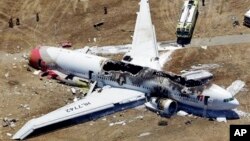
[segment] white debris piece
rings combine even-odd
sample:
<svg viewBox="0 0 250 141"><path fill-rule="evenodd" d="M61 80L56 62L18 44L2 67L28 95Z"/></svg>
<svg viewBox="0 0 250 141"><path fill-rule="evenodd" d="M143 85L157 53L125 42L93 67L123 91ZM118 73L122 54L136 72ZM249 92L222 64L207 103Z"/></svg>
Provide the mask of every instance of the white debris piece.
<svg viewBox="0 0 250 141"><path fill-rule="evenodd" d="M23 54L22 57L27 60L28 60L28 58L27 54Z"/></svg>
<svg viewBox="0 0 250 141"><path fill-rule="evenodd" d="M78 98L76 97L75 96L73 100L74 102L78 101Z"/></svg>
<svg viewBox="0 0 250 141"><path fill-rule="evenodd" d="M6 133L7 136L11 137L13 135L10 133Z"/></svg>
<svg viewBox="0 0 250 141"><path fill-rule="evenodd" d="M76 89L75 88L71 88L72 95L73 94L75 94L76 93Z"/></svg>
<svg viewBox="0 0 250 141"><path fill-rule="evenodd" d="M207 46L203 46L202 44L201 48L206 50L207 48Z"/></svg>
<svg viewBox="0 0 250 141"><path fill-rule="evenodd" d="M9 73L8 71L5 75L5 78L8 78L9 77Z"/></svg>
<svg viewBox="0 0 250 141"><path fill-rule="evenodd" d="M126 125L126 121L125 120L123 121L116 122L114 123L110 123L109 126L120 125Z"/></svg>
<svg viewBox="0 0 250 141"><path fill-rule="evenodd" d="M180 116L187 116L189 114L186 112L181 110L177 112L177 115Z"/></svg>
<svg viewBox="0 0 250 141"><path fill-rule="evenodd" d="M147 136L151 134L150 132L144 132L146 133L142 133L137 137L140 137Z"/></svg>
<svg viewBox="0 0 250 141"><path fill-rule="evenodd" d="M143 119L144 116L140 115L140 116L135 117L135 119Z"/></svg>
<svg viewBox="0 0 250 141"><path fill-rule="evenodd" d="M225 122L226 123L227 122L226 117L218 117L215 119L219 122Z"/></svg>
<svg viewBox="0 0 250 141"><path fill-rule="evenodd" d="M232 94L232 96L234 96L245 86L245 82L244 82L240 80L238 80L234 81L229 87L228 86L226 90Z"/></svg>
<svg viewBox="0 0 250 141"><path fill-rule="evenodd" d="M41 72L41 70L37 70L32 73L35 75L39 75Z"/></svg>
<svg viewBox="0 0 250 141"><path fill-rule="evenodd" d="M20 104L20 107L24 108L28 110L30 110L30 108L28 104Z"/></svg>
<svg viewBox="0 0 250 141"><path fill-rule="evenodd" d="M93 38L93 41L96 42L96 38Z"/></svg>
<svg viewBox="0 0 250 141"><path fill-rule="evenodd" d="M14 122L10 122L10 127L12 127L12 128L16 126Z"/></svg>

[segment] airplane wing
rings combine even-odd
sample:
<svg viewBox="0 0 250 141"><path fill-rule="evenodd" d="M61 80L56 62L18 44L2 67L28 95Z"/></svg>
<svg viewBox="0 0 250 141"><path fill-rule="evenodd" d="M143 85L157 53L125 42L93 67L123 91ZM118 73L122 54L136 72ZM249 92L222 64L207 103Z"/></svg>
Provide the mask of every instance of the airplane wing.
<svg viewBox="0 0 250 141"><path fill-rule="evenodd" d="M126 62L137 65L148 67L159 70L161 69L161 67L159 63L158 50L156 39L155 30L151 20L150 10L148 0L141 0L140 5L140 10L137 15L137 17L134 34L133 37L132 45L132 49L123 57L123 61Z"/></svg>
<svg viewBox="0 0 250 141"><path fill-rule="evenodd" d="M38 118L33 119L27 122L13 137L13 139L22 139L26 137L30 134L36 129L37 129L57 123L71 119L73 119L79 117L83 117L90 118L87 116L91 116L92 118L96 118L109 114L126 109L134 107L145 103L145 94L137 91L127 89L115 88L106 88L104 87L101 92L96 92L96 91L92 93L88 96L83 99L67 105Z"/></svg>

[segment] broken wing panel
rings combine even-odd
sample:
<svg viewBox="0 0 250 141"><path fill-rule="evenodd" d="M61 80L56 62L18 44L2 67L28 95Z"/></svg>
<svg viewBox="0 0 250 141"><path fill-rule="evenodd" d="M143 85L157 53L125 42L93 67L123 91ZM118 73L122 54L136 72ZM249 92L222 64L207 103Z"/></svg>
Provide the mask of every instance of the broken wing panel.
<svg viewBox="0 0 250 141"><path fill-rule="evenodd" d="M141 0L140 5L140 10L138 13L133 38L132 47L131 51L124 55L123 61L131 63L137 65L144 66L159 70L161 69L159 62L158 53L158 49L156 41L155 30L151 20L150 10L148 0Z"/></svg>
<svg viewBox="0 0 250 141"><path fill-rule="evenodd" d="M47 114L38 118L30 120L13 136L13 139L22 139L29 135L31 133L36 129L40 128L60 122L71 119L90 114L92 115L98 112L98 113L104 110L119 111L115 109L117 106L121 107L126 105L126 106L130 105L137 106L143 104L145 101L145 97L144 93L143 93L136 91L126 89L114 88L106 88L99 92L94 92L85 98L75 102L67 105L54 111ZM132 108L131 106L129 107L119 109L122 110L128 108Z"/></svg>

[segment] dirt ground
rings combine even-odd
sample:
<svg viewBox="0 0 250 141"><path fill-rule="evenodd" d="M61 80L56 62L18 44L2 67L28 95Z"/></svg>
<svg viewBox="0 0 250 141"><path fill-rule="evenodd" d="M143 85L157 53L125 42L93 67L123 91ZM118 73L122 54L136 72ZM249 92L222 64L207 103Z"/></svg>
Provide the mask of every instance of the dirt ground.
<svg viewBox="0 0 250 141"><path fill-rule="evenodd" d="M0 126L0 140L10 140L10 137L5 134L9 133L14 134L25 123L32 118L41 116L64 105L73 98L69 87L47 79L39 80L38 76L33 75L31 71L27 71L27 62L22 56L28 53L30 49L38 45L52 45L57 46L59 42L67 40L73 43L74 48L86 46L96 46L122 44L131 43L131 36L133 33L136 15L138 8L138 0L131 0L127 1L108 0L104 1L100 0L91 1L87 0L73 0L69 1L65 0L11 0L7 1L0 1L0 117L0 124L4 117L14 118L19 119L15 127L4 127ZM220 123L201 118L185 117L181 117L175 116L169 119L162 118L151 112L144 109L133 109L111 115L100 119L51 132L35 137L26 139L32 141L54 140L57 141L72 140L76 141L81 140L168 140L205 140L203 141L212 140L216 141L229 140L229 124L245 124L249 123L249 118L244 118L237 120L232 120L225 123ZM229 86L234 80L239 79L246 82L246 88L249 88L250 84L249 64L250 44L238 44L236 45L210 47L206 50L199 48L188 48L176 51L172 56L172 60L166 65L165 69L178 73L182 70L198 64L220 64L219 68L212 70L215 83L225 87ZM250 29L246 27L242 26L243 15L249 7L250 0L206 0L205 6L199 8L200 13L197 22L194 33L194 37L211 37L219 35L226 35L246 33L250 33ZM157 37L158 41L175 40L175 28L179 15L183 0L150 0L150 4L153 23L155 24ZM236 96L240 103L239 109L250 113L249 106L250 104L249 91L242 91ZM239 20L240 26L232 27L232 16L234 16ZM116 122L126 120L126 125L119 125L109 126L109 123ZM14 23L14 28L8 28L8 22L12 15ZM105 23L97 30L92 26L100 21ZM167 126L159 126L158 123L162 121L168 122ZM108 7L108 14L104 15L103 6ZM20 20L21 25L17 26L15 24L17 16ZM149 133L150 135L139 137L141 133ZM39 13L39 22L36 21L36 13ZM184 124L189 120L192 124ZM22 105L29 105L25 107Z"/></svg>

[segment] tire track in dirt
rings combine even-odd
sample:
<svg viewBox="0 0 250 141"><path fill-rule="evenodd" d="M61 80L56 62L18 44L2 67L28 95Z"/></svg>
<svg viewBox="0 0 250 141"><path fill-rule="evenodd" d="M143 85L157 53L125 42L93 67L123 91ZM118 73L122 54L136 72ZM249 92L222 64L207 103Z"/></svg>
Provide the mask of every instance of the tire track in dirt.
<svg viewBox="0 0 250 141"><path fill-rule="evenodd" d="M57 16L55 16L58 11L58 9L64 9L59 7L61 7L62 4L63 6L63 0L59 0L61 1L59 3L55 3L56 7L54 9L52 14L51 12L49 19L47 20L47 24L44 25L44 27L48 27L52 24L52 20ZM53 6L53 4L50 4L50 6ZM49 6L48 9L50 8Z"/></svg>
<svg viewBox="0 0 250 141"><path fill-rule="evenodd" d="M170 7L170 3L169 5L168 2L169 1L161 0L160 9L160 14L163 20L164 26L166 27L167 31L172 31L172 29L168 24L168 22L172 20L169 15L171 15L169 14L173 12L172 11ZM165 13L165 9L164 11L165 7L163 6L168 6L166 7L167 11Z"/></svg>

